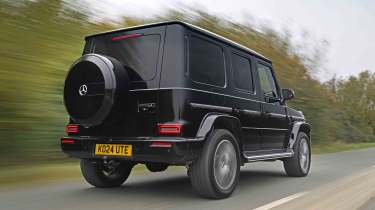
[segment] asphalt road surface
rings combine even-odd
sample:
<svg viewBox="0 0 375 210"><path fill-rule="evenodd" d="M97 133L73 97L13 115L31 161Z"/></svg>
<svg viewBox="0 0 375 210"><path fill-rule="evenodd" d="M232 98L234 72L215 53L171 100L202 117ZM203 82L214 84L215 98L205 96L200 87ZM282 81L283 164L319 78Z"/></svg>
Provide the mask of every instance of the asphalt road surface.
<svg viewBox="0 0 375 210"><path fill-rule="evenodd" d="M157 173L143 172L132 175L122 187L110 189L99 189L91 187L82 180L72 181L64 181L53 183L6 189L0 187L0 210L83 210L154 209L207 209L211 210L226 209L255 209L259 210L278 209L368 209L375 207L375 148L368 149L313 156L311 172L309 176L302 178L287 177L284 172L281 161L252 163L241 168L240 182L236 190L230 198L222 200L210 200L198 197L193 191L185 170L169 170Z"/></svg>

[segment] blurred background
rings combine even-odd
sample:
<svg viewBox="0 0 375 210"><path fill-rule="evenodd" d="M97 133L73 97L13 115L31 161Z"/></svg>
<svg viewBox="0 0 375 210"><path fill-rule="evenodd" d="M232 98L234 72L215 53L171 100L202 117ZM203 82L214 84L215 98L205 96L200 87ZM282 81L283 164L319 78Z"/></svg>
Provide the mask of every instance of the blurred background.
<svg viewBox="0 0 375 210"><path fill-rule="evenodd" d="M359 11L354 16L350 11L337 17L334 11L325 14L334 19L321 20L322 28L313 23L315 16L306 13L305 18L302 10L295 16L279 7L276 3L267 3L263 8L270 6L269 14L259 6L251 7L247 11L245 5L235 5L239 10L232 10L234 5L220 6L212 0L204 3L175 1L145 2L141 4L135 4L130 1L97 1L31 0L0 0L0 175L8 172L10 168L47 164L77 163L67 157L60 151L59 138L64 135L68 117L65 111L62 94L64 81L67 71L74 60L80 57L83 48L85 35L108 30L166 20L179 20L191 23L223 36L257 51L271 59L281 86L294 89L296 96L288 105L303 111L312 126L313 153L320 153L375 146L375 81L373 52L375 43L365 39L369 32L353 31L350 27L360 21L364 24L374 22L375 18ZM365 15L363 20L351 20L357 15ZM363 1L363 9L367 4L374 6L371 2ZM273 13L276 7L282 10L277 14ZM306 9L320 9L315 7L307 5ZM325 4L321 10L327 12ZM261 5L263 1L253 1ZM288 1L290 5L296 1ZM345 46L351 46L345 51ZM305 21L306 25L299 26Z"/></svg>

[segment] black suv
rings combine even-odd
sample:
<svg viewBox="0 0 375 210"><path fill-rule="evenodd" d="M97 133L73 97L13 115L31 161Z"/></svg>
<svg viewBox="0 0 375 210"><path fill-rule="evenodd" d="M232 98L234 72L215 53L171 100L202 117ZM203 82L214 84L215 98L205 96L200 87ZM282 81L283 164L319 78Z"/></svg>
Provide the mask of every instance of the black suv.
<svg viewBox="0 0 375 210"><path fill-rule="evenodd" d="M186 23L173 21L153 24L117 30L93 35L87 37L82 57L73 63L66 78L64 90L64 102L71 121L66 127L67 135L61 139L61 146L63 151L73 157L80 158L82 174L89 184L99 187L111 187L120 186L128 177L134 165L143 163L152 172L164 171L170 165L186 166L193 187L201 195L212 198L226 198L233 192L239 180L240 166L249 162L269 160L282 160L287 174L291 176L305 176L309 173L311 156L310 149L310 126L306 122L302 113L286 106L285 101L294 97L293 91L280 88L275 77L271 61L263 56L243 46L203 29Z"/></svg>

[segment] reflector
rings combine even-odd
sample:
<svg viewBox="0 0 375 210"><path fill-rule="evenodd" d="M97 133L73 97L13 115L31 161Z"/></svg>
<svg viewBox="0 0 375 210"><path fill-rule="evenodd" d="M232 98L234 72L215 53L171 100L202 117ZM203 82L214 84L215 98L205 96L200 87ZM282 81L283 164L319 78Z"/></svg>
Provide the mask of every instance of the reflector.
<svg viewBox="0 0 375 210"><path fill-rule="evenodd" d="M166 148L170 148L172 147L172 143L170 142L154 141L156 142L151 142L153 143L149 146L152 147Z"/></svg>
<svg viewBox="0 0 375 210"><path fill-rule="evenodd" d="M76 142L72 139L64 139L60 142L62 142L62 144L73 144Z"/></svg>

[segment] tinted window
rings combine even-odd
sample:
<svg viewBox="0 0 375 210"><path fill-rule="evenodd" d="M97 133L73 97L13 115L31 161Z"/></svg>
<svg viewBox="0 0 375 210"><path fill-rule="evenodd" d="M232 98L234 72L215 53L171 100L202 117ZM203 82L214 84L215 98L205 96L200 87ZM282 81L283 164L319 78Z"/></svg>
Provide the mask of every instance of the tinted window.
<svg viewBox="0 0 375 210"><path fill-rule="evenodd" d="M234 79L234 84L236 88L248 91L253 92L253 82L251 68L251 64L250 60L246 58L236 54L232 54L232 63Z"/></svg>
<svg viewBox="0 0 375 210"><path fill-rule="evenodd" d="M95 48L94 52L100 54L106 55L115 58L121 62L129 72L130 79L133 81L144 81L153 79L156 73L160 40L160 35L153 35L135 36L126 38L126 36L121 37L121 36L108 35L103 37L95 38ZM111 39L117 37L113 40Z"/></svg>
<svg viewBox="0 0 375 210"><path fill-rule="evenodd" d="M272 72L270 67L261 64L257 64L257 67L260 81L261 89L262 89L264 94L270 96L274 97L278 97L277 91L276 84L273 77Z"/></svg>
<svg viewBox="0 0 375 210"><path fill-rule="evenodd" d="M225 78L224 57L222 48L219 46L210 42L206 41L196 37L191 37L189 41L189 65L190 77L195 81L213 85L220 86L224 86L225 82Z"/></svg>

